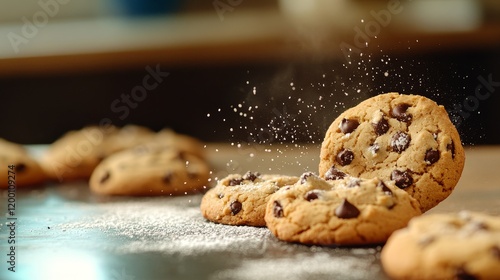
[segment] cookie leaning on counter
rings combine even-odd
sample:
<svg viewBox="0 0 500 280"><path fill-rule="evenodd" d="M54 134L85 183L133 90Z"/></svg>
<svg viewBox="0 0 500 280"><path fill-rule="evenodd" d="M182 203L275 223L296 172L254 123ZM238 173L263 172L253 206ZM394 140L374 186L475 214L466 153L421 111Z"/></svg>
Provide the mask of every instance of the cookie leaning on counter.
<svg viewBox="0 0 500 280"><path fill-rule="evenodd" d="M370 98L347 110L334 120L326 133L321 149L319 169L319 175L327 179L338 172L361 178L373 178L377 177L383 180L392 180L399 188L403 189L419 201L423 212L432 208L449 196L458 182L464 167L465 155L458 132L449 117L444 107L424 96L393 93L387 93Z"/></svg>

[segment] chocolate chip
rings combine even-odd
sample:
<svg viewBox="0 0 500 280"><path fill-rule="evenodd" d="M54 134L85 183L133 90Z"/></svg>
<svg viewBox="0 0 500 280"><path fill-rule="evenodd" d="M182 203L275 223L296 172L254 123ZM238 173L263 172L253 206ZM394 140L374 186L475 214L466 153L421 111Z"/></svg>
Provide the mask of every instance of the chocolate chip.
<svg viewBox="0 0 500 280"><path fill-rule="evenodd" d="M448 144L446 148L447 148L448 151L451 151L452 155L452 159L454 159L455 155L455 146L453 140L452 141L452 142Z"/></svg>
<svg viewBox="0 0 500 280"><path fill-rule="evenodd" d="M474 280L478 278L473 275L472 275L466 271L463 267L456 269L455 280Z"/></svg>
<svg viewBox="0 0 500 280"><path fill-rule="evenodd" d="M20 173L24 172L27 168L27 166L23 163L18 163L15 165L15 169L16 173Z"/></svg>
<svg viewBox="0 0 500 280"><path fill-rule="evenodd" d="M357 208L346 199L344 199L339 207L336 208L335 213L336 216L342 219L346 219L355 218L359 216L360 212Z"/></svg>
<svg viewBox="0 0 500 280"><path fill-rule="evenodd" d="M110 177L110 172L108 171L101 177L100 182L100 184L102 184L106 182Z"/></svg>
<svg viewBox="0 0 500 280"><path fill-rule="evenodd" d="M426 151L425 158L425 162L429 165L430 165L438 161L440 157L440 153L438 150L430 149Z"/></svg>
<svg viewBox="0 0 500 280"><path fill-rule="evenodd" d="M499 260L500 260L500 247L496 246L493 246L490 251L495 258Z"/></svg>
<svg viewBox="0 0 500 280"><path fill-rule="evenodd" d="M172 182L173 176L174 175L173 172L169 171L162 177L162 180L164 183L169 184Z"/></svg>
<svg viewBox="0 0 500 280"><path fill-rule="evenodd" d="M184 152L180 152L177 154L177 158L181 161L185 162L186 160L186 153Z"/></svg>
<svg viewBox="0 0 500 280"><path fill-rule="evenodd" d="M393 193L387 186L383 181L380 181L377 187L380 187L382 191L383 191L385 195L392 196L393 194Z"/></svg>
<svg viewBox="0 0 500 280"><path fill-rule="evenodd" d="M224 196L224 194L222 193L220 193L216 196L220 199L222 199Z"/></svg>
<svg viewBox="0 0 500 280"><path fill-rule="evenodd" d="M230 179L229 184L228 182L229 186L235 186L240 185L243 181L243 179L241 178L232 178L234 179Z"/></svg>
<svg viewBox="0 0 500 280"><path fill-rule="evenodd" d="M344 149L338 153L336 157L336 161L342 166L348 165L352 162L354 158L354 154L351 150L347 149Z"/></svg>
<svg viewBox="0 0 500 280"><path fill-rule="evenodd" d="M300 183L302 184L304 184L308 181L307 180L310 176L314 176L314 173L310 172L305 172L307 173L303 173L300 178Z"/></svg>
<svg viewBox="0 0 500 280"><path fill-rule="evenodd" d="M394 170L391 175L391 180L394 180L397 187L401 188L402 189L406 188L412 185L413 183L413 179L409 170L406 171Z"/></svg>
<svg viewBox="0 0 500 280"><path fill-rule="evenodd" d="M273 213L276 218L280 218L284 216L284 213L282 205L277 201L274 201L273 204Z"/></svg>
<svg viewBox="0 0 500 280"><path fill-rule="evenodd" d="M249 180L253 182L256 179L260 176L260 173L256 172L257 173L254 173L250 171L248 171L243 177L244 180Z"/></svg>
<svg viewBox="0 0 500 280"><path fill-rule="evenodd" d="M236 200L236 201L231 202L230 207L230 208L232 215L235 215L239 213L242 209L242 203Z"/></svg>
<svg viewBox="0 0 500 280"><path fill-rule="evenodd" d="M373 129L374 127L375 133L379 136L385 134L389 129L389 125L388 121L384 118L382 118L376 123L372 123Z"/></svg>
<svg viewBox="0 0 500 280"><path fill-rule="evenodd" d="M194 171L189 171L188 169L187 174L188 178L193 179L197 178L198 177L198 173Z"/></svg>
<svg viewBox="0 0 500 280"><path fill-rule="evenodd" d="M412 118L412 116L411 114L407 112L407 110L410 106L411 105L404 103L403 103L396 105L391 111L391 116L395 118L400 121L405 122L410 122Z"/></svg>
<svg viewBox="0 0 500 280"><path fill-rule="evenodd" d="M312 190L308 192L304 195L304 197L307 201L311 201L319 198L319 191L317 190Z"/></svg>
<svg viewBox="0 0 500 280"><path fill-rule="evenodd" d="M351 180L350 180L347 186L347 188L352 188L359 187L360 185L361 180L359 179L353 179Z"/></svg>
<svg viewBox="0 0 500 280"><path fill-rule="evenodd" d="M359 125L359 123L357 120L353 119L347 119L343 118L341 122L340 129L344 134L352 133Z"/></svg>
<svg viewBox="0 0 500 280"><path fill-rule="evenodd" d="M346 175L345 173L339 170L333 166L325 173L325 179L328 180L336 180L343 179Z"/></svg>
<svg viewBox="0 0 500 280"><path fill-rule="evenodd" d="M398 153L402 153L403 151L407 149L410 143L411 139L410 135L400 131L400 132L395 133L391 139L391 144L392 150Z"/></svg>
<svg viewBox="0 0 500 280"><path fill-rule="evenodd" d="M474 221L473 223L472 221L472 225L474 229L474 230L479 231L485 230L489 230L489 226L485 223L481 221Z"/></svg>

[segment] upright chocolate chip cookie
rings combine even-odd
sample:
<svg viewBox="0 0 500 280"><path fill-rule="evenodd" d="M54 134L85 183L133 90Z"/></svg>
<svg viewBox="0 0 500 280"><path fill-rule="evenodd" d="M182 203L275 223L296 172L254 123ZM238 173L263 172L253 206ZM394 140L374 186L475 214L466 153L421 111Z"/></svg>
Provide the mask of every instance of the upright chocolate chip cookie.
<svg viewBox="0 0 500 280"><path fill-rule="evenodd" d="M23 146L0 138L0 188L8 188L9 185L19 187L38 185L44 182L47 178L47 176L36 160L28 152Z"/></svg>
<svg viewBox="0 0 500 280"><path fill-rule="evenodd" d="M420 203L422 211L427 211L443 200L452 192L460 177L464 166L465 156L458 132L450 120L444 107L425 97L416 95L401 95L397 93L387 93L365 100L358 105L345 111L332 123L327 132L321 148L319 171L320 176L326 179L339 179L346 175L364 178L373 178L377 177L383 180L392 180L396 186L406 191Z"/></svg>
<svg viewBox="0 0 500 280"><path fill-rule="evenodd" d="M201 191L207 186L210 172L207 162L203 159L193 154L181 152L174 148L137 146L137 147L119 152L109 156L96 167L90 178L90 188L95 193L109 195L147 196L152 195L179 195Z"/></svg>
<svg viewBox="0 0 500 280"><path fill-rule="evenodd" d="M200 208L202 213L205 218L213 222L231 225L265 226L264 218L266 206L270 196L282 187L294 184L299 177L267 174L263 175L252 172L248 172L244 175L236 174L232 174L220 180L216 186L208 191L202 199Z"/></svg>
<svg viewBox="0 0 500 280"><path fill-rule="evenodd" d="M500 279L500 217L474 212L460 212L447 214L430 214L412 219L407 228L396 231L388 240L381 253L381 262L386 273L393 279Z"/></svg>
<svg viewBox="0 0 500 280"><path fill-rule="evenodd" d="M279 190L269 198L265 216L266 225L278 239L290 242L319 245L359 245L383 243L395 230L405 227L410 219L421 214L418 202L407 193L397 187L390 181L385 182L377 178L369 179L363 179L347 176L342 179L334 180L324 180L312 173L304 173L296 184Z"/></svg>

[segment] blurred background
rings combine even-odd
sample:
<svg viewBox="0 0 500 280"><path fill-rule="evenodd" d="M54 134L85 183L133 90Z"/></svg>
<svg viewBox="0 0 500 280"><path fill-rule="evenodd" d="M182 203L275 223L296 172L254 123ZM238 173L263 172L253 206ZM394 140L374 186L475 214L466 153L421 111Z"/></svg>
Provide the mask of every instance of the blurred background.
<svg viewBox="0 0 500 280"><path fill-rule="evenodd" d="M449 112L466 145L499 144L500 96L500 2L493 0L280 0L276 1L224 0L203 1L195 0L55 0L21 1L0 0L0 137L23 144L49 144L67 131L92 124L111 123L120 126L131 123L146 126L156 130L166 127L212 142L320 143L329 124L344 110L371 96L390 91L425 95L444 105Z"/></svg>

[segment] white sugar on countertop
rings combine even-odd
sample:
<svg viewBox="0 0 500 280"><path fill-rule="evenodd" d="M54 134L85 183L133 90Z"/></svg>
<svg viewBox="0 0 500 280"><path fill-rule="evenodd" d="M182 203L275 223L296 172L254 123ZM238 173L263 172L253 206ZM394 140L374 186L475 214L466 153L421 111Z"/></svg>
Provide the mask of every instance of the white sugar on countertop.
<svg viewBox="0 0 500 280"><path fill-rule="evenodd" d="M100 249L112 253L129 255L133 254L156 253L177 258L197 259L216 258L222 265L206 276L211 280L242 279L273 279L277 280L312 279L362 279L379 278L382 274L379 262L380 247L356 248L335 248L294 244L278 241L266 227L233 226L211 223L203 218L199 209L200 196L179 197L110 202L91 205L82 203L78 205L83 211L92 209L93 215L53 226L68 233L98 234L94 241L89 239L88 242L95 242Z"/></svg>
<svg viewBox="0 0 500 280"><path fill-rule="evenodd" d="M351 256L338 256L330 254L326 252L318 252L314 254L301 253L291 257L276 259L265 259L247 260L238 267L222 271L213 276L210 280L215 280L238 279L242 280L263 279L273 279L304 280L309 279L313 280L320 279L373 279L377 278L374 274L380 273L380 267L373 265L372 261L368 260L359 261L361 259Z"/></svg>
<svg viewBox="0 0 500 280"><path fill-rule="evenodd" d="M230 226L208 222L202 217L199 208L199 198L197 197L189 204L172 204L171 201L162 200L119 202L99 204L100 214L75 222L59 225L59 228L66 230L76 230L95 229L103 231L107 235L123 237L124 239L122 244L115 246L116 251L126 253L156 252L173 253L187 255L213 252L236 251L241 254L256 254L262 251L264 240L272 234L265 228L261 228L241 226Z"/></svg>

